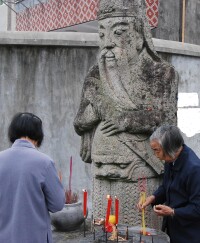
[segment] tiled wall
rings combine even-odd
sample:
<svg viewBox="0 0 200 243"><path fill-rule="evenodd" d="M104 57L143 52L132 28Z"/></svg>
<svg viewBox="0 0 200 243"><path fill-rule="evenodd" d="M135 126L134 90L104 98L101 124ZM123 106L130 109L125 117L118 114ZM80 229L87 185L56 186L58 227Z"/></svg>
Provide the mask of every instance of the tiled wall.
<svg viewBox="0 0 200 243"><path fill-rule="evenodd" d="M37 1L37 4L27 8L23 6L22 10L17 12L16 23L16 31L48 31L66 27L94 20L96 19L97 12L98 6L98 0L50 0L46 2ZM151 27L156 27L158 24L158 0L146 0L147 6L147 15Z"/></svg>

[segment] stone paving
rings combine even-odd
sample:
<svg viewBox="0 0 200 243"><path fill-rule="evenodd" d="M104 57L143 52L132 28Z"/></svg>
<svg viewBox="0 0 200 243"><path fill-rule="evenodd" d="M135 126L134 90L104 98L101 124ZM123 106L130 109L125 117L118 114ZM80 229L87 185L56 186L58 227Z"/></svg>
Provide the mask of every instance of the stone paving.
<svg viewBox="0 0 200 243"><path fill-rule="evenodd" d="M85 242L87 236L92 236L91 229L91 222L90 220L86 220L86 225L85 238L84 235L84 224L82 224L80 228L76 230L68 232L61 232L57 231L52 225L53 240L53 243L78 243L87 242L86 240Z"/></svg>

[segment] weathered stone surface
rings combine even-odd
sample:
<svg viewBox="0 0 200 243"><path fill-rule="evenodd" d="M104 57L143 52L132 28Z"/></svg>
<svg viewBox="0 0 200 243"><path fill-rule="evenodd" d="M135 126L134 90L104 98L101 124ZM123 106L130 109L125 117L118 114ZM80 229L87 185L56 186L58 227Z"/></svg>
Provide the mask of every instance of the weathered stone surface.
<svg viewBox="0 0 200 243"><path fill-rule="evenodd" d="M148 178L147 193L151 193L157 186L159 182L158 175L162 174L163 167L162 163L153 156L149 146L149 136L155 128L164 123L172 124L176 124L177 98L177 93L178 77L177 73L171 65L159 58L154 48L144 12L143 0L121 1L100 1L99 22L100 50L98 61L98 65L92 67L85 80L82 93L82 97L79 110L74 122L76 132L80 135L82 140L81 149L81 156L83 161L88 162L92 162L93 184L93 209L95 217L104 216L106 205L106 195L109 194L116 196L120 199L120 222L125 223L131 222L132 225L137 225L141 219L141 215L135 211L135 207L140 195L140 190L138 187L138 177ZM153 219L153 215L150 210L146 215L148 224L151 227L160 226L159 222L155 223Z"/></svg>

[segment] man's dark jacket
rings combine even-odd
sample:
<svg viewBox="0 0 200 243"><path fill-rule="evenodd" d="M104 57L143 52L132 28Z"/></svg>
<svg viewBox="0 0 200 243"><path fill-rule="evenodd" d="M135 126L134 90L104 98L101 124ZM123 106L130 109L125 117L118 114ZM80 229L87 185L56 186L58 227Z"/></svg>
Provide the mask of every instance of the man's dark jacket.
<svg viewBox="0 0 200 243"><path fill-rule="evenodd" d="M175 163L165 163L165 169L163 183L154 194L156 198L155 204L160 204L164 203L169 206L175 210L175 214L173 217L169 216L164 219L164 223L170 238L170 243L200 243L200 160L194 152L188 147L184 144L183 149Z"/></svg>

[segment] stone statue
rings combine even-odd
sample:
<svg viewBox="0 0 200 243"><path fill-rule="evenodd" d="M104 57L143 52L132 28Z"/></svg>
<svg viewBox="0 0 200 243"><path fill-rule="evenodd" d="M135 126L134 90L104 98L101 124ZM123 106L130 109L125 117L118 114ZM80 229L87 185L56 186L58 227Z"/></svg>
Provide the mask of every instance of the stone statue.
<svg viewBox="0 0 200 243"><path fill-rule="evenodd" d="M80 153L82 160L88 163L92 163L93 185L93 208L95 216L103 217L105 213L105 200L106 194L117 195L123 204L120 217L121 222L126 223L131 221L134 224L139 224L140 218L133 208L139 198L138 178L143 177L147 178L147 191L154 189L159 182L157 178L162 172L163 168L163 164L154 157L149 146L149 137L156 127L164 123L171 124L176 124L178 74L170 64L162 60L155 51L153 45L150 31L145 13L145 5L143 0L100 0L98 16L100 47L98 65L93 66L85 79L82 92L82 96L78 112L74 122L75 131L81 136L81 151Z"/></svg>

